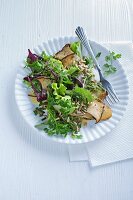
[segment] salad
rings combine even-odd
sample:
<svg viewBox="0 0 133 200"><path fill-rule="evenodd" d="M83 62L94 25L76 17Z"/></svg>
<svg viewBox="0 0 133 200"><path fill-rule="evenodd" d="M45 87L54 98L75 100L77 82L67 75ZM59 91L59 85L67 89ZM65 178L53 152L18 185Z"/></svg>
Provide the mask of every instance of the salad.
<svg viewBox="0 0 133 200"><path fill-rule="evenodd" d="M70 44L67 44L58 52L54 55L47 55L44 50L41 55L34 54L29 49L25 67L28 69L28 73L26 77L24 77L23 81L26 87L27 87L28 95L34 105L34 114L40 117L41 123L36 125L36 128L43 130L50 136L57 135L65 137L69 135L74 139L79 139L83 136L80 133L80 128L83 126L87 126L90 120L95 120L97 123L103 120L109 119L112 115L112 111L110 107L104 103L104 100L108 94L106 90L103 87L99 80L96 79L94 71L95 66L91 57L90 56L86 57L82 56L81 46L80 42L74 42ZM116 59L120 57L120 55L113 52L104 58L107 62L104 67L106 73L111 74L109 72L113 73L116 71L114 66L111 66L111 59ZM98 53L96 57L98 58L101 53Z"/></svg>

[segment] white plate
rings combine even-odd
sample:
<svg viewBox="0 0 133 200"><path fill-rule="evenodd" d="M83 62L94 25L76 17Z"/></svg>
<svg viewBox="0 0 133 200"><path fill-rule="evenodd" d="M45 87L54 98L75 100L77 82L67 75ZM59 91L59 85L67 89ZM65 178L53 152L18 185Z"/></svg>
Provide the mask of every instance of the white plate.
<svg viewBox="0 0 133 200"><path fill-rule="evenodd" d="M105 121L103 121L97 124L89 125L85 128L81 128L81 133L84 137L81 139L77 139L73 140L69 135L65 138L54 136L49 136L43 131L37 130L34 126L40 122L40 119L33 114L33 106L29 99L27 95L27 90L23 84L22 81L23 81L23 77L26 76L26 71L23 69L24 65L23 63L22 66L19 66L19 70L16 78L15 87L15 95L17 104L23 116L30 126L35 129L46 138L48 138L57 142L65 143L70 144L75 144L84 143L96 140L96 139L100 138L110 132L118 123L122 117L126 108L126 106L128 102L128 97L129 91L128 82L124 71L121 65L118 61L115 61L114 64L117 68L117 72L109 77L109 80L118 95L120 101L119 103L112 106L113 115L112 116L109 120ZM42 51L45 50L47 54L53 54L60 50L65 44L79 40L75 37L63 37L65 38L61 38L50 40L46 43L44 43L33 50L37 54L41 54ZM99 58L99 62L101 66L104 64L104 59L107 54L108 54L108 50L99 44L95 42L91 41L91 43L95 56L98 52L102 52L102 56Z"/></svg>

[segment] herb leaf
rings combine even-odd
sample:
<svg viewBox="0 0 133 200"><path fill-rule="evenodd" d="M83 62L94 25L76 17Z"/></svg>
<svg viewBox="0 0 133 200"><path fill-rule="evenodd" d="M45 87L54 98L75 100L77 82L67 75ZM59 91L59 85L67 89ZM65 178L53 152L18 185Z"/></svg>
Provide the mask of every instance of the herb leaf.
<svg viewBox="0 0 133 200"><path fill-rule="evenodd" d="M115 52L109 52L109 56L108 54L105 58L106 63L103 65L104 74L105 76L109 76L110 74L114 74L117 70L115 66L113 65L113 61L118 59L121 58L121 54L115 54Z"/></svg>
<svg viewBox="0 0 133 200"><path fill-rule="evenodd" d="M98 52L96 56L94 57L97 59L101 56L101 52Z"/></svg>
<svg viewBox="0 0 133 200"><path fill-rule="evenodd" d="M85 64L88 65L89 68L93 68L94 66L94 62L91 56L86 57L84 58L85 60Z"/></svg>

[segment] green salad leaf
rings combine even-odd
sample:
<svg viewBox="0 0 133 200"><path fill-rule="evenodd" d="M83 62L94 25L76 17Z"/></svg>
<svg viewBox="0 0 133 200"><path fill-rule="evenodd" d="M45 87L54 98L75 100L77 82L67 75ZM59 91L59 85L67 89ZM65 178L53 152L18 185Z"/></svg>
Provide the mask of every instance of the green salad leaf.
<svg viewBox="0 0 133 200"><path fill-rule="evenodd" d="M32 82L33 85L37 92L41 92L42 91L42 87L40 81L36 79L35 78Z"/></svg>
<svg viewBox="0 0 133 200"><path fill-rule="evenodd" d="M73 130L74 128L71 123L72 122L68 120L68 114L75 110L74 109L71 100L67 98L66 99L64 98L59 100L55 100L55 98L49 95L48 100L48 104L47 108L48 116L47 121L45 123L46 126L49 126L43 129L49 134L47 135L57 135L59 134L65 137L69 132L73 132L76 130ZM59 116L59 112L60 114L60 119ZM72 109L73 107L73 111ZM63 116L62 114L63 112Z"/></svg>
<svg viewBox="0 0 133 200"><path fill-rule="evenodd" d="M49 61L49 66L53 69L55 73L60 73L63 67L62 62L54 58L50 58Z"/></svg>
<svg viewBox="0 0 133 200"><path fill-rule="evenodd" d="M70 47L72 51L80 57L82 57L81 48L81 44L78 40L78 42L74 42L70 44Z"/></svg>
<svg viewBox="0 0 133 200"><path fill-rule="evenodd" d="M58 99L65 95L66 91L67 88L62 84L60 84L58 88L57 83L52 83L52 87L54 91L53 94L54 94L56 99Z"/></svg>
<svg viewBox="0 0 133 200"><path fill-rule="evenodd" d="M79 87L77 85L73 91L73 97L80 99L78 100L85 102L83 103L88 103L89 101L89 103L93 101L94 99L94 98L91 92L88 90L84 88L81 88Z"/></svg>
<svg viewBox="0 0 133 200"><path fill-rule="evenodd" d="M30 64L27 60L26 65L26 66L30 68L33 74L36 73L34 74L39 73L43 70L43 65L42 61L37 60L35 61L31 63Z"/></svg>
<svg viewBox="0 0 133 200"><path fill-rule="evenodd" d="M42 57L44 61L48 61L52 56L47 55L45 51L43 51L41 55L41 57Z"/></svg>
<svg viewBox="0 0 133 200"><path fill-rule="evenodd" d="M29 81L23 80L23 82L26 87L31 88L31 83Z"/></svg>
<svg viewBox="0 0 133 200"><path fill-rule="evenodd" d="M69 66L71 67L67 70L66 71L68 75L72 75L76 72L79 72L80 71L77 65L71 65L73 66ZM77 75L77 74L76 73L76 75Z"/></svg>
<svg viewBox="0 0 133 200"><path fill-rule="evenodd" d="M74 139L82 139L83 136L79 134L74 134L73 132L72 137Z"/></svg>
<svg viewBox="0 0 133 200"><path fill-rule="evenodd" d="M56 101L57 105L54 105L54 108L60 112L61 112L63 116L66 115L68 115L74 112L75 108L76 108L72 102L70 97L66 97L68 98L63 98L58 101Z"/></svg>

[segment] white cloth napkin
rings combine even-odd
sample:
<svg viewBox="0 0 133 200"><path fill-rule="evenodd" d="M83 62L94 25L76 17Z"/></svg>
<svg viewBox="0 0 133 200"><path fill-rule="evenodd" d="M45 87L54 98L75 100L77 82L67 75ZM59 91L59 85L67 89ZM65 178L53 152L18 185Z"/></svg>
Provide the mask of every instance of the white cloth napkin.
<svg viewBox="0 0 133 200"><path fill-rule="evenodd" d="M93 167L102 165L119 161L131 158L133 158L133 47L131 42L116 42L114 43L102 44L109 49L122 54L121 62L126 73L128 78L130 90L129 101L126 112L125 113L122 119L114 130L110 133L98 140L86 144L78 145L69 145L68 150L69 148L69 153L70 161L89 161L91 166Z"/></svg>

